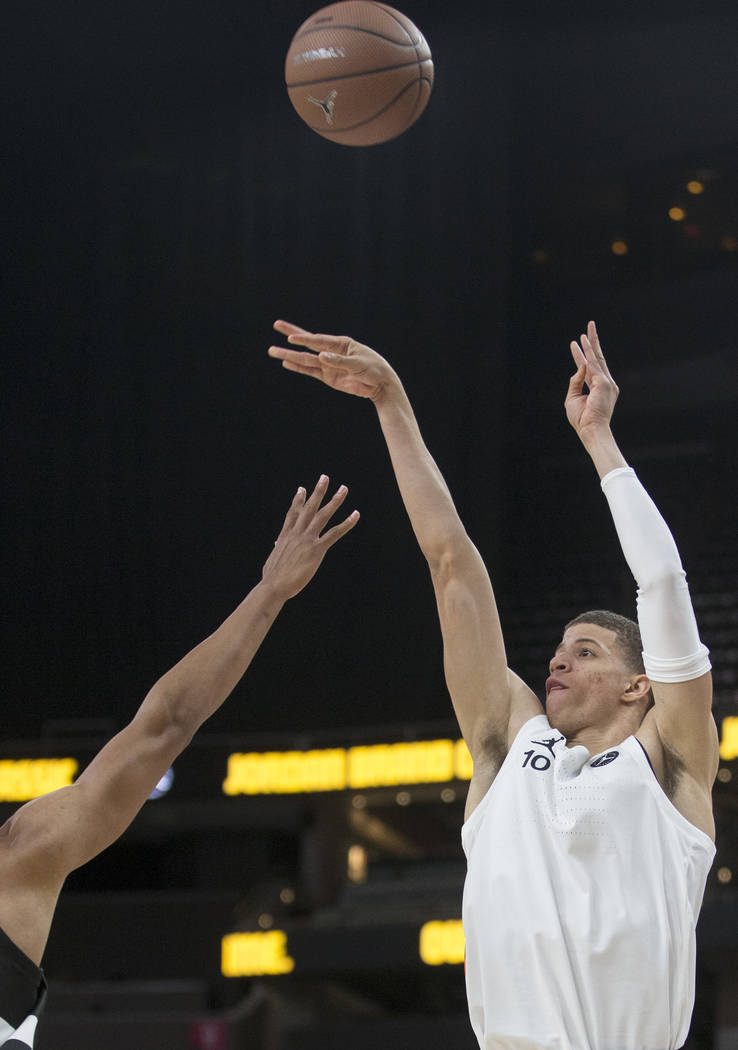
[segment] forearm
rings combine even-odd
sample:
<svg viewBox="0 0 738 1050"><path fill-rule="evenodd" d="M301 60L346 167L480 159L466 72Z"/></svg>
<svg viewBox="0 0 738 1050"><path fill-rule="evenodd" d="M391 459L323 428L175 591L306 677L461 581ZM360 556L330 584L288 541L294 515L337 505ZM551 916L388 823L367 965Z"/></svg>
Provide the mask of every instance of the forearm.
<svg viewBox="0 0 738 1050"><path fill-rule="evenodd" d="M284 604L284 600L271 585L261 580L215 632L201 642L155 683L140 708L140 715L151 720L152 725L163 728L175 728L181 731L185 744L197 730L226 700L243 675Z"/></svg>
<svg viewBox="0 0 738 1050"><path fill-rule="evenodd" d="M449 489L438 467L425 444L411 405L399 378L375 405L401 495L413 529L423 554L431 562L451 550L458 541L466 542L466 534L457 512Z"/></svg>
<svg viewBox="0 0 738 1050"><path fill-rule="evenodd" d="M638 620L641 632L646 671L654 681L669 682L685 681L700 676L710 669L707 648L701 643L686 579L674 538L659 511L631 468L625 465L616 467L603 476L602 485L624 555L638 586L637 597Z"/></svg>

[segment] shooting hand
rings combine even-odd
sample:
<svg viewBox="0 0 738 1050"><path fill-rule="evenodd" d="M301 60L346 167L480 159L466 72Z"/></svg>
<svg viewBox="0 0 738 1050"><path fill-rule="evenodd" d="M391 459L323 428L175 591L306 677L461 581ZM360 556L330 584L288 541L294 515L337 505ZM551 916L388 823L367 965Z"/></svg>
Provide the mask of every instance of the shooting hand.
<svg viewBox="0 0 738 1050"><path fill-rule="evenodd" d="M270 356L281 360L285 369L307 375L320 380L332 388L377 402L385 390L393 381L398 382L396 374L386 360L373 350L349 337L311 333L293 324L279 320L274 323L274 328L286 337L291 344L306 347L308 352L300 351L272 345L268 351Z"/></svg>

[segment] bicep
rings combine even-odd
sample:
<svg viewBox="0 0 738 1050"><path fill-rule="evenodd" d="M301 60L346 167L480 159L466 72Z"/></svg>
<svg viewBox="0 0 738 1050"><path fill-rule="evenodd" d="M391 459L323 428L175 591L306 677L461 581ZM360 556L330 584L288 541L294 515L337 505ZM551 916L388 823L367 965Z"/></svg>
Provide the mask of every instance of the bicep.
<svg viewBox="0 0 738 1050"><path fill-rule="evenodd" d="M147 726L135 719L102 749L74 784L36 799L22 807L13 818L13 839L17 853L25 857L30 875L62 882L68 873L87 862L114 842L125 830L137 814L172 761L183 747L179 730L173 727L154 733L147 732Z"/></svg>

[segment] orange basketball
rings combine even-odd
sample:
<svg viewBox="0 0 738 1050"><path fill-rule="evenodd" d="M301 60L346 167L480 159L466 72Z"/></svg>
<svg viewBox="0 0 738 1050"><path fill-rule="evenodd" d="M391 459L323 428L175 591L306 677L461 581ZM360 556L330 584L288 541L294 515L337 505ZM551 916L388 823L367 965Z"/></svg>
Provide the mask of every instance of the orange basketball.
<svg viewBox="0 0 738 1050"><path fill-rule="evenodd" d="M285 80L290 100L298 114L311 129L330 140L347 145L362 146L377 144L398 136L417 120L426 107L433 86L434 70L429 47L421 32L406 16L386 4L364 0L345 0L320 9L301 25L290 44L285 63Z"/></svg>

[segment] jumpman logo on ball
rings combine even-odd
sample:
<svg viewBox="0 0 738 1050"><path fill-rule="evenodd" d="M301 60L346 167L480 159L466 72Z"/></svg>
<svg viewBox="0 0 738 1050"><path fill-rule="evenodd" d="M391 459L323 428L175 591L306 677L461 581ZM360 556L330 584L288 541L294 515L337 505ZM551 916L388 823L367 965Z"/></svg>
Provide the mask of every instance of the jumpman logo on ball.
<svg viewBox="0 0 738 1050"><path fill-rule="evenodd" d="M319 99L312 96L307 96L309 101L319 106L323 110L328 125L332 125L333 121L333 111L337 94L335 89L328 94L324 100Z"/></svg>

